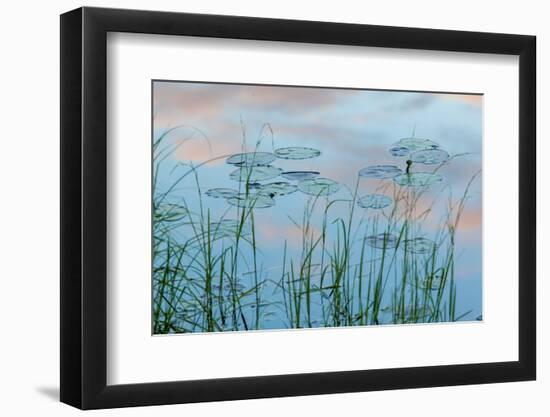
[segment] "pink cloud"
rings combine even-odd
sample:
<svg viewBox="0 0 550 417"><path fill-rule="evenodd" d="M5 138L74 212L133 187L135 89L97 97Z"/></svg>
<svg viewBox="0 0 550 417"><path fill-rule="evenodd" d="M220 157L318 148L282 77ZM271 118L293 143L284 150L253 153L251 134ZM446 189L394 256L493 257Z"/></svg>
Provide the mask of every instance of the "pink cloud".
<svg viewBox="0 0 550 417"><path fill-rule="evenodd" d="M481 106L483 97L482 95L472 94L438 94L439 97L448 100L458 101L469 104L475 106Z"/></svg>
<svg viewBox="0 0 550 417"><path fill-rule="evenodd" d="M459 222L458 229L461 230L478 230L481 228L482 218L482 212L480 207L469 207L467 206L461 215Z"/></svg>
<svg viewBox="0 0 550 417"><path fill-rule="evenodd" d="M209 159L228 156L236 153L258 151L272 151L271 144L271 138L269 130L246 131L247 142L244 143L242 126L238 123L225 120L221 120L214 124L210 124L193 136L193 140L187 141L176 149L173 155L174 159L185 161L203 162ZM213 166L224 162L224 158L221 158L211 162ZM261 133L262 140L258 146L258 139ZM173 143L177 143L177 138ZM211 148L207 145L211 143Z"/></svg>
<svg viewBox="0 0 550 417"><path fill-rule="evenodd" d="M295 225L291 224L283 225L265 222L258 225L258 231L262 240L266 242L274 243L281 246L286 239L287 244L296 248L301 248L302 244L302 230ZM320 230L312 226L311 227L311 232L314 240L320 236Z"/></svg>
<svg viewBox="0 0 550 417"><path fill-rule="evenodd" d="M344 90L313 88L288 87L270 86L249 86L240 90L239 100L246 105L276 107L287 112L292 112L296 110L304 111L312 107L317 109L332 106L341 100L355 95L357 92L353 90Z"/></svg>
<svg viewBox="0 0 550 417"><path fill-rule="evenodd" d="M291 113L298 111L306 112L312 109L317 110L335 105L341 100L354 95L357 91L329 89L248 85L183 83L171 82L156 82L154 86L153 95L154 108L156 113L156 123L160 125L171 125L190 118L208 119L219 117L229 109L248 107L258 110Z"/></svg>
<svg viewBox="0 0 550 417"><path fill-rule="evenodd" d="M225 108L227 103L238 88L238 86L212 85L184 83L158 82L154 84L153 97L153 104L156 114L155 124L164 125L176 124L184 120L188 120L195 117L206 118L210 118L218 116Z"/></svg>

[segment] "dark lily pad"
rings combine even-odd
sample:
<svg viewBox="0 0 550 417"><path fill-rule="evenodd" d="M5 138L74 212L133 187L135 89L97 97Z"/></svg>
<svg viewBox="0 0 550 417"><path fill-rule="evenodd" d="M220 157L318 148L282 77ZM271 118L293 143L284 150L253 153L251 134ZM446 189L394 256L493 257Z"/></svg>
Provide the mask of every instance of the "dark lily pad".
<svg viewBox="0 0 550 417"><path fill-rule="evenodd" d="M394 178L395 177L403 172L400 168L394 165L374 165L376 166L371 166L364 168L360 170L358 175L365 178L384 179Z"/></svg>
<svg viewBox="0 0 550 417"><path fill-rule="evenodd" d="M433 253L435 246L435 242L427 238L421 237L417 237L419 238L408 239L403 242L404 243L403 248L406 252L416 254L426 254Z"/></svg>
<svg viewBox="0 0 550 417"><path fill-rule="evenodd" d="M392 249L396 247L398 242L398 237L390 233L379 233L381 234L373 235L369 236L365 238L367 244L372 247L379 249Z"/></svg>
<svg viewBox="0 0 550 417"><path fill-rule="evenodd" d="M269 165L263 166L242 167L234 171L230 174L230 178L237 181L244 182L254 182L263 181L267 180L272 179L278 176L282 173L282 169Z"/></svg>
<svg viewBox="0 0 550 417"><path fill-rule="evenodd" d="M425 187L442 181L444 179L441 175L433 173L417 172L413 173L405 173L397 176L392 179L397 184L401 186L412 187Z"/></svg>
<svg viewBox="0 0 550 417"><path fill-rule="evenodd" d="M320 173L317 171L286 171L281 174L282 177L288 180L295 181L299 181L309 179L313 179L317 177Z"/></svg>
<svg viewBox="0 0 550 417"><path fill-rule="evenodd" d="M206 195L210 197L217 198L227 198L235 196L238 194L238 191L233 189L225 188L213 188L215 189L210 189L205 192Z"/></svg>
<svg viewBox="0 0 550 417"><path fill-rule="evenodd" d="M155 209L154 215L158 220L171 221L177 221L182 219L187 216L188 212L186 208L177 204L169 203L164 203Z"/></svg>
<svg viewBox="0 0 550 417"><path fill-rule="evenodd" d="M252 182L248 184L249 189L253 191L258 191L262 188L262 184L258 182Z"/></svg>
<svg viewBox="0 0 550 417"><path fill-rule="evenodd" d="M286 147L284 148L279 148L274 151L277 157L283 159L288 159L297 160L308 159L318 157L321 153L319 150L311 148L305 147Z"/></svg>
<svg viewBox="0 0 550 417"><path fill-rule="evenodd" d="M360 207L365 208L379 209L384 208L392 204L392 199L382 194L369 194L371 195L366 195L358 199L357 203Z"/></svg>
<svg viewBox="0 0 550 417"><path fill-rule="evenodd" d="M403 157L409 155L410 151L409 149L403 146L397 145L399 146L393 146L393 147L389 149L389 151L392 156L399 157Z"/></svg>
<svg viewBox="0 0 550 417"><path fill-rule="evenodd" d="M249 152L245 153L240 153L232 155L226 160L226 163L241 166L254 166L267 165L274 161L276 157L273 153L265 152Z"/></svg>
<svg viewBox="0 0 550 417"><path fill-rule="evenodd" d="M272 198L276 196L280 196L290 194L297 191L298 187L296 185L286 182L271 182L273 183L264 184L255 189L258 193L269 196Z"/></svg>
<svg viewBox="0 0 550 417"><path fill-rule="evenodd" d="M245 194L244 193L236 196L228 198L227 202L231 205L243 208L266 208L271 207L275 204L275 200L269 196L257 193Z"/></svg>
<svg viewBox="0 0 550 417"><path fill-rule="evenodd" d="M411 153L422 150L431 149L435 149L439 148L439 144L435 142L428 139L416 138L404 138L393 144L389 151L392 156L401 157L409 155Z"/></svg>
<svg viewBox="0 0 550 417"><path fill-rule="evenodd" d="M303 193L315 196L327 196L332 194L338 191L340 187L338 183L330 179L326 178L317 178L313 179L309 179L298 182L298 189Z"/></svg>
<svg viewBox="0 0 550 417"><path fill-rule="evenodd" d="M438 164L444 162L449 158L449 154L445 151L440 149L428 149L424 150L417 151L411 154L410 159L413 163L432 164Z"/></svg>

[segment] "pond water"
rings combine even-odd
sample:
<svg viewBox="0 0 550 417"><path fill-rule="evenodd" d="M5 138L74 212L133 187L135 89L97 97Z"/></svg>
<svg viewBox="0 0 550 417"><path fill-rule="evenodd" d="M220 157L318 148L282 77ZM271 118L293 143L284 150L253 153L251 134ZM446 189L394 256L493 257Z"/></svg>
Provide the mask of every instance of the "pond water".
<svg viewBox="0 0 550 417"><path fill-rule="evenodd" d="M338 103L329 110L313 100L314 111L284 113L281 109L257 102L252 110L244 104L247 93L266 94L259 86L223 86L220 91L210 84L162 83L164 89L182 97L199 92L233 102L246 123L240 122L222 134L217 128L236 116L221 106L218 115L201 116L183 111L185 124L199 127L208 141L185 128L162 137L171 124L155 120L154 140L161 138L166 158L158 158L155 181L153 226L155 235L154 282L155 333L196 332L415 323L478 319L481 315L481 180L466 188L481 167L481 109L443 95L429 94L431 106L394 113L368 124L358 116L397 103L416 102L422 93L359 91L330 92L330 98ZM272 95L277 105L289 107L298 100L296 91L284 89ZM450 227L465 191L467 196L457 229ZM155 89L154 105L162 110L165 90ZM457 128L463 137L474 136L466 145L454 139ZM324 97L324 90L315 95L307 90L301 99ZM414 124L423 137L405 136ZM310 125L311 114L319 114L320 123ZM217 109L215 97L209 103ZM457 291L454 299L450 287ZM467 152L462 158L452 157Z"/></svg>

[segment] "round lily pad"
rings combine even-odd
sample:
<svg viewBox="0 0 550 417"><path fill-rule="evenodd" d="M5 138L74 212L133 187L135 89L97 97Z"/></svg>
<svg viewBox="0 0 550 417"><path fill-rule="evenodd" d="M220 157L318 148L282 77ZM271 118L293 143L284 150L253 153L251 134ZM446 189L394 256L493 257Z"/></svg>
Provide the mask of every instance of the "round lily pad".
<svg viewBox="0 0 550 417"><path fill-rule="evenodd" d="M427 238L421 237L412 239L408 239L404 241L403 249L407 252L415 254L428 254L433 252L435 247L435 242Z"/></svg>
<svg viewBox="0 0 550 417"><path fill-rule="evenodd" d="M160 220L169 221L176 221L180 220L186 216L187 216L188 212L186 208L177 204L169 203L164 203L155 209L154 213L156 218Z"/></svg>
<svg viewBox="0 0 550 417"><path fill-rule="evenodd" d="M298 187L296 185L285 182L273 182L266 184L260 185L257 189L258 193L270 196L272 198L275 196L280 196L290 194L297 191Z"/></svg>
<svg viewBox="0 0 550 417"><path fill-rule="evenodd" d="M226 163L235 165L244 166L254 166L267 165L274 161L276 157L273 153L265 152L249 152L247 153L240 153L232 155L226 160Z"/></svg>
<svg viewBox="0 0 550 417"><path fill-rule="evenodd" d="M275 200L269 196L257 193L251 194L240 194L234 197L227 198L227 202L231 205L244 208L266 208L271 207L275 204Z"/></svg>
<svg viewBox="0 0 550 417"><path fill-rule="evenodd" d="M389 149L389 151L392 156L399 157L407 156L410 152L408 148L403 146L397 145Z"/></svg>
<svg viewBox="0 0 550 417"><path fill-rule="evenodd" d="M433 141L429 139L415 138L404 138L393 144L391 149L398 148L407 148L409 151L409 153L419 151L426 149L435 149L439 148L439 143ZM401 151L404 152L404 150Z"/></svg>
<svg viewBox="0 0 550 417"><path fill-rule="evenodd" d="M338 191L340 187L338 183L330 179L326 178L317 178L313 179L308 179L298 182L298 189L303 193L315 196L327 196L332 194Z"/></svg>
<svg viewBox="0 0 550 417"><path fill-rule="evenodd" d="M449 158L449 154L445 151L440 149L427 149L423 150L417 151L411 154L410 158L412 162L426 164L438 164L444 162Z"/></svg>
<svg viewBox="0 0 550 417"><path fill-rule="evenodd" d="M317 171L286 171L281 174L282 177L288 180L295 181L299 181L307 179L313 179L317 177L320 173Z"/></svg>
<svg viewBox="0 0 550 417"><path fill-rule="evenodd" d="M393 181L397 184L401 186L414 187L423 187L431 185L440 182L444 179L441 175L433 173L416 172L407 174L408 173L401 174L393 178Z"/></svg>
<svg viewBox="0 0 550 417"><path fill-rule="evenodd" d="M382 233L366 237L366 243L370 246L379 249L391 249L396 247L398 242L398 237L390 233Z"/></svg>
<svg viewBox="0 0 550 417"><path fill-rule="evenodd" d="M268 180L274 178L278 176L282 173L282 169L269 165L263 166L242 167L234 171L229 175L232 180L243 182L254 182Z"/></svg>
<svg viewBox="0 0 550 417"><path fill-rule="evenodd" d="M277 157L283 159L288 159L297 160L308 159L318 157L321 153L319 150L311 148L305 147L286 147L284 148L279 148L274 151Z"/></svg>
<svg viewBox="0 0 550 417"><path fill-rule="evenodd" d="M227 198L235 196L238 194L238 191L233 189L225 188L213 188L215 189L210 189L205 192L206 195L210 197L217 198Z"/></svg>
<svg viewBox="0 0 550 417"><path fill-rule="evenodd" d="M392 199L382 194L369 194L371 195L366 195L358 199L357 204L361 207L366 208L379 209L384 208L392 204Z"/></svg>
<svg viewBox="0 0 550 417"><path fill-rule="evenodd" d="M393 178L402 173L403 171L398 167L394 165L374 165L376 166L371 166L364 168L360 170L358 175L365 178L384 179Z"/></svg>

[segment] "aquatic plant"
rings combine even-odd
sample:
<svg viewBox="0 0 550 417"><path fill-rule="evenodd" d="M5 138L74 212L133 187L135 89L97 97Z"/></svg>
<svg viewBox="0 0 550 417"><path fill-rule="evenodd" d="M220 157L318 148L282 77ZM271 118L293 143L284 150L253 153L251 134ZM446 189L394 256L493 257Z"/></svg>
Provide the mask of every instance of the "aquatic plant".
<svg viewBox="0 0 550 417"><path fill-rule="evenodd" d="M308 159L313 163L321 154L321 150L297 146L276 148L272 127L266 123L260 132L253 148L246 148L246 133L243 127L243 151L230 155L215 156L197 165L186 163L165 167L168 156L185 143L173 144L168 139L168 130L153 140L153 331L157 334L192 332L212 332L280 328L327 327L386 324L425 323L462 320L471 312L456 312L455 236L474 176L459 200L449 199L447 211L435 233L424 230L424 223L438 221L430 218L432 202L419 211L419 201L426 201L429 188L445 184L445 177L436 171L453 158L434 141L412 137L399 140L388 149L390 155L407 160L391 165L372 165L359 170L352 187L321 176L321 171L299 169L286 171L276 166L278 160L297 161ZM266 267L258 233L258 218L277 208L277 202L290 198L297 209L287 214L289 226L299 234L300 251L290 251L288 241L281 242L283 258L274 266ZM229 167L228 178L235 184L234 188L217 187L202 191L200 178L202 167L221 158ZM366 194L360 193L365 180L376 180L379 184ZM206 201L226 203L222 213L212 211ZM159 176L166 171L175 174L171 182L160 184ZM192 192L182 193L178 188L184 183ZM265 138L270 139L272 149L265 150ZM200 138L209 146L206 134Z"/></svg>
<svg viewBox="0 0 550 417"><path fill-rule="evenodd" d="M298 147L288 147L276 149L274 152L278 158L296 160L309 159L318 157L321 153L319 150L311 148L303 147Z"/></svg>
<svg viewBox="0 0 550 417"><path fill-rule="evenodd" d="M369 194L359 198L357 203L360 207L365 208L379 209L384 208L392 204L392 199L386 195L380 194Z"/></svg>
<svg viewBox="0 0 550 417"><path fill-rule="evenodd" d="M281 174L282 177L288 180L295 181L299 181L309 179L313 179L319 176L320 172L316 171L286 171Z"/></svg>

